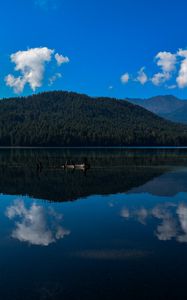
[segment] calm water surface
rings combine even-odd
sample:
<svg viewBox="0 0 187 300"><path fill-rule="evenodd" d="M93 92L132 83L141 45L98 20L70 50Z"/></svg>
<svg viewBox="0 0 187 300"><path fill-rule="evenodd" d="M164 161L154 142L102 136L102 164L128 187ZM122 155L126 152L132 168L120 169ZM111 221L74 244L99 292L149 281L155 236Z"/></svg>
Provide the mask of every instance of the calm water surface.
<svg viewBox="0 0 187 300"><path fill-rule="evenodd" d="M186 299L187 261L187 150L183 149L143 149L83 150L79 149L73 150L10 150L0 149L0 295L2 300L53 299L77 300L102 299ZM65 161L70 159L78 163L86 159L91 165L91 169L86 172L67 170L60 168Z"/></svg>

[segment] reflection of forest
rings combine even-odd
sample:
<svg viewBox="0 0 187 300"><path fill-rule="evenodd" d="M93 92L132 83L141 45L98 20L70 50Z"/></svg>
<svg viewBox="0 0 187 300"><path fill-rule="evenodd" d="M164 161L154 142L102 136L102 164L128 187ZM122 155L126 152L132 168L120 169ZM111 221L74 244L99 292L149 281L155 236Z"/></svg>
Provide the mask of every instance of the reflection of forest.
<svg viewBox="0 0 187 300"><path fill-rule="evenodd" d="M186 166L187 162L187 152L178 150L120 150L116 149L94 150L93 149L87 150L76 149L68 150L28 150L9 150L1 149L0 154L0 193L15 195L27 195L38 198L54 201L66 201L97 194L103 195L127 192L131 189L142 185L154 178L170 171L172 165ZM91 165L91 169L85 174L81 171L65 171L59 168L67 160L72 160L77 163L81 162L86 158ZM37 170L37 165L39 161L42 165L42 171Z"/></svg>

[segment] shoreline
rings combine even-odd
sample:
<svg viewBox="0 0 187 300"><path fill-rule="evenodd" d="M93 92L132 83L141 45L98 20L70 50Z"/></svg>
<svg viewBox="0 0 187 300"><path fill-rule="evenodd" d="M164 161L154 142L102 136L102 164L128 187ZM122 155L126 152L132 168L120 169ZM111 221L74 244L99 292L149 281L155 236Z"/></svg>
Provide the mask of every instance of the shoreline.
<svg viewBox="0 0 187 300"><path fill-rule="evenodd" d="M187 149L187 146L110 146L106 147L102 146L94 147L90 146L80 147L70 147L66 146L62 147L42 147L37 146L33 147L23 146L13 146L15 147L9 146L0 146L0 150L7 149L42 149L40 150L47 149L107 149L105 150L110 149Z"/></svg>

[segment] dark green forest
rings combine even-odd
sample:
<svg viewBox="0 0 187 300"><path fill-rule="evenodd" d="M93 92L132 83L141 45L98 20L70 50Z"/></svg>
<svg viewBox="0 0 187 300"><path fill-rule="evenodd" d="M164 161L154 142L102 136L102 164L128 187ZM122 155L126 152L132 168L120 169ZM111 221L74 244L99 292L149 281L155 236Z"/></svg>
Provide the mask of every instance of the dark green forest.
<svg viewBox="0 0 187 300"><path fill-rule="evenodd" d="M170 122L150 112L139 106L132 104L127 101L108 98L93 98L83 95L70 92L65 92L58 91L54 92L47 92L27 97L4 99L0 101L0 146L49 146L53 147L64 146L160 146L172 146L187 145L187 126L180 124Z"/></svg>

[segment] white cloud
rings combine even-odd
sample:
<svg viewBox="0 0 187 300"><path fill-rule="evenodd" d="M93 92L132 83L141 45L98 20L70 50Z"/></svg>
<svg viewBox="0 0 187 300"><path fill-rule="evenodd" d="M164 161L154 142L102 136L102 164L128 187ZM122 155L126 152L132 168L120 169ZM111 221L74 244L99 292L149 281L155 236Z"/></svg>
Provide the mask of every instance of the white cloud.
<svg viewBox="0 0 187 300"><path fill-rule="evenodd" d="M187 50L183 50L181 48L178 52L178 56L182 57L183 58L184 58L181 63L179 72L178 76L176 80L179 88L183 88L187 87Z"/></svg>
<svg viewBox="0 0 187 300"><path fill-rule="evenodd" d="M6 86L12 87L15 93L19 93L23 92L25 85L28 84L33 91L42 86L46 65L48 63L52 60L55 51L46 47L40 48L32 48L25 51L19 51L15 53L10 56L11 62L15 64L15 71L21 72L21 76L15 77L12 73L5 77ZM63 64L62 59L67 62L67 59L62 56L58 54L55 54L55 59L58 58L58 63L59 65ZM51 77L52 79L50 80L51 84L60 76L56 74L56 77L55 75Z"/></svg>
<svg viewBox="0 0 187 300"><path fill-rule="evenodd" d="M70 231L62 227L59 223L60 220L62 220L62 215L60 215L55 212L50 211L50 210L46 212L43 207L35 204L35 203L30 206L30 208L26 208L23 201L17 199L13 205L7 208L6 212L6 216L10 219L15 219L13 218L18 217L21 219L15 223L16 228L12 231L12 237L22 242L28 242L29 244L36 245L47 246L52 243L56 242L59 239L61 239L70 234ZM49 218L52 218L51 222L48 221Z"/></svg>
<svg viewBox="0 0 187 300"><path fill-rule="evenodd" d="M170 75L169 73L158 73L154 75L151 80L154 85L158 86L164 83L169 80L171 76Z"/></svg>
<svg viewBox="0 0 187 300"><path fill-rule="evenodd" d="M187 50L181 49L180 49L175 53L173 53L166 51L159 52L155 57L154 60L156 64L160 69L157 73L153 74L150 79L148 77L144 71L145 67L140 69L138 72L138 75L134 80L132 76L130 79L129 73L125 73L121 78L121 82L126 84L131 80L138 82L143 85L148 81L152 82L153 85L158 86L164 85L164 87L168 89L183 88L187 88ZM167 84L165 83L169 81L171 81Z"/></svg>
<svg viewBox="0 0 187 300"><path fill-rule="evenodd" d="M34 92L37 88L41 87L45 69L45 63L51 61L52 55L54 52L54 50L49 49L45 47L43 48L34 48L24 51L19 51L11 55L11 62L16 64L16 68L15 66L15 71L20 71L22 75L18 77L14 77L14 75L10 74L5 78L6 84L11 87L13 88L16 93L22 92L26 84L27 83L28 83Z"/></svg>
<svg viewBox="0 0 187 300"><path fill-rule="evenodd" d="M171 54L173 53L169 52L163 51L165 52L160 52L156 55L157 65L162 68L163 73L169 73L175 70L176 66L177 60L176 54Z"/></svg>
<svg viewBox="0 0 187 300"><path fill-rule="evenodd" d="M18 94L22 92L24 88L24 87L27 82L23 77L19 76L20 77L15 77L11 74L9 74L9 75L5 77L5 79L6 85L14 89L14 92Z"/></svg>
<svg viewBox="0 0 187 300"><path fill-rule="evenodd" d="M57 62L58 66L60 66L65 63L69 63L70 59L69 61L69 58L66 56L61 55L57 53L55 54L55 58Z"/></svg>
<svg viewBox="0 0 187 300"><path fill-rule="evenodd" d="M121 76L121 81L123 84L127 84L129 82L130 78L130 77L129 73L126 73Z"/></svg>
<svg viewBox="0 0 187 300"><path fill-rule="evenodd" d="M145 69L145 67L141 68L138 72L138 75L136 79L136 80L142 84L143 85L148 81L148 77L144 71Z"/></svg>
<svg viewBox="0 0 187 300"><path fill-rule="evenodd" d="M56 73L51 77L49 79L49 86L53 85L53 84L57 79L62 78L62 74L60 73Z"/></svg>
<svg viewBox="0 0 187 300"><path fill-rule="evenodd" d="M161 68L162 72L161 72L154 74L154 75L151 80L154 85L158 86L170 80L172 76L172 72L176 69L177 59L177 55L170 52L169 52L163 51L165 52L160 52L156 55L155 59L157 60L157 66Z"/></svg>

